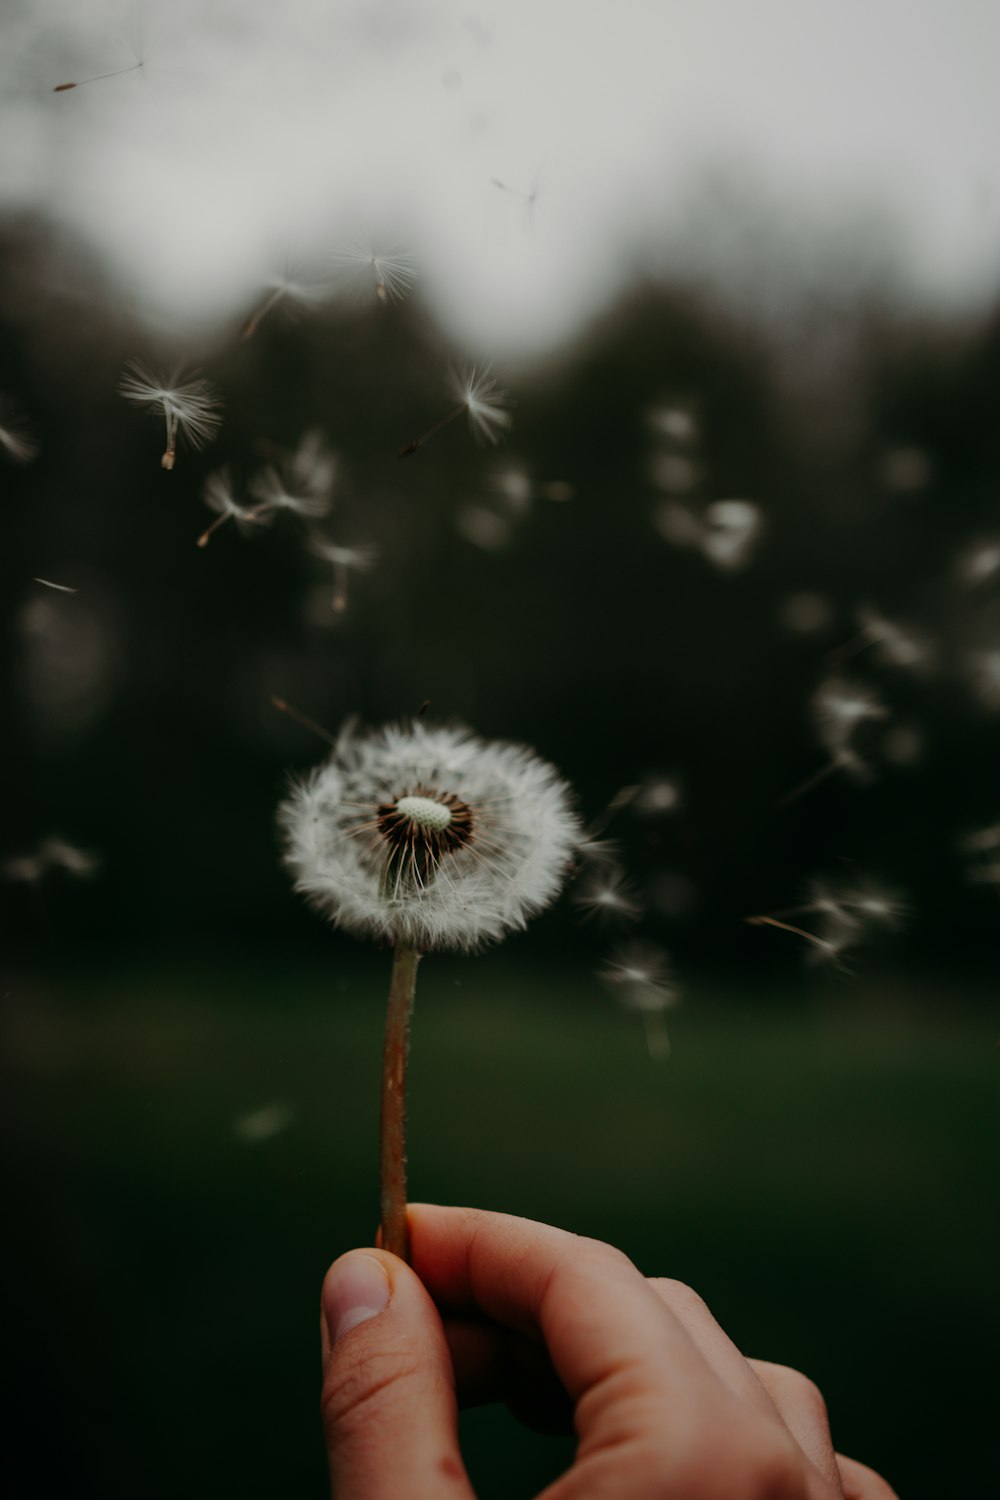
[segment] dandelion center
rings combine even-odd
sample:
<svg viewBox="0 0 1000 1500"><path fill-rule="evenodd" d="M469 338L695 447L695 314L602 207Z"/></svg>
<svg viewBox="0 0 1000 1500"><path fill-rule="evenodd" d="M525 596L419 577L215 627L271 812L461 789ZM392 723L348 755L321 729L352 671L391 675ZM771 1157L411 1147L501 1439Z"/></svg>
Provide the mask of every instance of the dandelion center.
<svg viewBox="0 0 1000 1500"><path fill-rule="evenodd" d="M453 814L450 807L445 803L437 801L429 797L415 795L400 798L395 805L397 813L421 829L440 833L451 823Z"/></svg>
<svg viewBox="0 0 1000 1500"><path fill-rule="evenodd" d="M393 801L379 805L376 811L376 828L384 847L386 878L394 885L425 887L431 882L445 856L453 855L473 843L474 817L472 808L453 793L440 793L432 788L418 787L407 791Z"/></svg>

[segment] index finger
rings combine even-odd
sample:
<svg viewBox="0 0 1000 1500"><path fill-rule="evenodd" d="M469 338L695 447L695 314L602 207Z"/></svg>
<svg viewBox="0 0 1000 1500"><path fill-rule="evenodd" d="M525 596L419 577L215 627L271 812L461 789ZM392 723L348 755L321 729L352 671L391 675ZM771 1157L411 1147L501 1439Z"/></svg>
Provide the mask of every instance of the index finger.
<svg viewBox="0 0 1000 1500"><path fill-rule="evenodd" d="M451 1312L478 1312L507 1327L544 1340L563 1386L574 1400L615 1374L633 1372L638 1384L656 1388L660 1395L692 1395L692 1384L703 1389L713 1378L688 1333L626 1256L611 1247L540 1223L500 1213L430 1205L410 1205L409 1218L413 1267L438 1305Z"/></svg>

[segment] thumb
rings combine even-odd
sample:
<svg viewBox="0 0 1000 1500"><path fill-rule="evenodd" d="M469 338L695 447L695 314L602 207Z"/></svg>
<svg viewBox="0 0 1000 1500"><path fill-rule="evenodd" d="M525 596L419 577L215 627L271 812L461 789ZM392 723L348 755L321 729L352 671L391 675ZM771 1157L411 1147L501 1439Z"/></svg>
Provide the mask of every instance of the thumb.
<svg viewBox="0 0 1000 1500"><path fill-rule="evenodd" d="M340 1257L327 1272L322 1291L323 1392L322 1412L334 1500L397 1500L403 1493L411 1500L475 1500L459 1451L453 1368L441 1321L432 1300L413 1271L394 1255L380 1250L358 1250Z"/></svg>

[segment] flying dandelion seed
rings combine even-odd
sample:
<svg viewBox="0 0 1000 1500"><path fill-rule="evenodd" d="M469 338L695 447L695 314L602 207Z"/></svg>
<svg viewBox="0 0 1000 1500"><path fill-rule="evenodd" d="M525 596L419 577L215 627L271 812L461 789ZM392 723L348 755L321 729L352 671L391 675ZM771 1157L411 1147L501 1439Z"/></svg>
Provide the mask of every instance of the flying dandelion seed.
<svg viewBox="0 0 1000 1500"><path fill-rule="evenodd" d="M634 887L621 870L613 867L606 871L593 874L573 896L573 902L583 913L585 917L593 917L607 921L636 921L642 914L642 905L638 898Z"/></svg>
<svg viewBox="0 0 1000 1500"><path fill-rule="evenodd" d="M687 405L661 402L650 405L643 414L646 426L656 436L683 445L690 445L698 440L700 433L699 423L693 407Z"/></svg>
<svg viewBox="0 0 1000 1500"><path fill-rule="evenodd" d="M669 1039L664 1016L665 1011L675 1005L679 998L679 991L674 981L671 961L665 950L649 943L632 942L616 950L608 964L600 972L600 977L614 992L620 1004L641 1014L645 1030L649 1056L654 1059L669 1056Z"/></svg>
<svg viewBox="0 0 1000 1500"><path fill-rule="evenodd" d="M861 780L871 777L871 770L854 742L863 725L884 722L889 716L888 710L878 697L863 685L837 676L820 683L811 703L812 715L820 743L830 757L829 762L783 797L781 805L787 805L801 797L832 775L841 770Z"/></svg>
<svg viewBox="0 0 1000 1500"><path fill-rule="evenodd" d="M242 341L250 340L267 317L277 312L282 313L286 319L293 320L309 309L318 306L329 294L329 283L319 280L310 281L290 270L284 274L272 277L266 284L265 299L241 329Z"/></svg>
<svg viewBox="0 0 1000 1500"><path fill-rule="evenodd" d="M6 396L0 396L0 447L11 461L20 465L28 464L38 455L39 447L32 426L24 416L16 402Z"/></svg>
<svg viewBox="0 0 1000 1500"><path fill-rule="evenodd" d="M161 458L161 466L169 471L175 467L177 440L180 435L194 448L199 448L215 434L220 424L220 402L212 386L201 377L182 382L179 371L174 371L167 380L162 380L137 361L130 361L119 385L119 391L126 399L163 417L166 427L166 446Z"/></svg>
<svg viewBox="0 0 1000 1500"><path fill-rule="evenodd" d="M210 474L203 485L202 497L208 508L216 514L216 518L197 539L197 547L205 548L214 534L226 523L232 519L241 535L259 534L273 517L273 512L258 512L236 502L231 470L227 466Z"/></svg>
<svg viewBox="0 0 1000 1500"><path fill-rule="evenodd" d="M465 505L457 511L454 518L454 529L464 540L484 551L499 552L509 546L513 538L513 531L507 519L484 507L475 505Z"/></svg>
<svg viewBox="0 0 1000 1500"><path fill-rule="evenodd" d="M472 366L453 373L451 384L452 392L459 404L422 436L403 446L399 451L399 458L412 455L440 431L461 416L466 415L475 438L496 445L502 432L509 428L512 420L508 408L510 404L507 392L500 388L489 369Z"/></svg>
<svg viewBox="0 0 1000 1500"><path fill-rule="evenodd" d="M675 779L663 776L647 776L636 788L631 803L633 809L636 814L647 817L660 815L677 811L681 805L682 799L680 787Z"/></svg>
<svg viewBox="0 0 1000 1500"><path fill-rule="evenodd" d="M863 879L855 883L834 883L823 877L810 882L807 899L802 905L784 911L745 919L749 925L768 926L802 938L810 944L810 958L815 961L835 963L843 972L849 972L844 962L845 955L863 942L871 928L894 928L900 925L908 908L896 893L871 880ZM808 917L812 918L809 929L786 919Z"/></svg>
<svg viewBox="0 0 1000 1500"><path fill-rule="evenodd" d="M417 966L422 953L447 949L474 950L519 928L557 897L581 834L568 787L552 767L523 746L479 740L463 729L433 728L418 720L409 726L391 725L371 734L342 733L326 763L295 788L280 810L288 866L301 893L339 928L395 946L387 1016L383 1074L381 1149L383 1246L406 1258L405 1069Z"/></svg>
<svg viewBox="0 0 1000 1500"><path fill-rule="evenodd" d="M305 487L296 492L289 488L283 475L274 466L269 466L253 475L249 485L250 492L258 502L248 513L248 518L258 520L285 511L305 520L320 519L328 513L331 503L330 498L324 494L311 492Z"/></svg>
<svg viewBox="0 0 1000 1500"><path fill-rule="evenodd" d="M330 605L335 613L343 613L347 609L349 577L352 572L365 572L374 567L378 557L377 549L369 545L350 547L338 545L319 535L313 535L308 542L308 551L333 567L333 593Z"/></svg>
<svg viewBox="0 0 1000 1500"><path fill-rule="evenodd" d="M58 835L49 835L40 842L34 853L7 860L2 867L5 878L16 883L36 883L50 870L57 869L77 879L92 879L102 866L98 856L75 845Z"/></svg>
<svg viewBox="0 0 1000 1500"><path fill-rule="evenodd" d="M409 292L416 280L417 271L415 258L410 251L397 245L380 251L370 243L358 240L347 240L338 245L333 254L334 265L354 288L368 287L383 305L402 300Z"/></svg>
<svg viewBox="0 0 1000 1500"><path fill-rule="evenodd" d="M702 550L708 561L723 571L738 571L749 563L763 527L763 519L759 507L746 500L728 499L713 502L707 506L704 515L705 528L702 543Z"/></svg>
<svg viewBox="0 0 1000 1500"><path fill-rule="evenodd" d="M890 620L874 608L863 606L856 611L860 627L857 634L830 654L830 665L839 665L851 657L869 649L885 665L914 670L928 666L933 658L933 650L926 638Z"/></svg>
<svg viewBox="0 0 1000 1500"><path fill-rule="evenodd" d="M541 173L539 168L535 175L531 189L527 191L514 187L495 177L490 177L490 184L498 190L520 201L524 206L526 222L529 228L533 224L534 214L538 197Z"/></svg>

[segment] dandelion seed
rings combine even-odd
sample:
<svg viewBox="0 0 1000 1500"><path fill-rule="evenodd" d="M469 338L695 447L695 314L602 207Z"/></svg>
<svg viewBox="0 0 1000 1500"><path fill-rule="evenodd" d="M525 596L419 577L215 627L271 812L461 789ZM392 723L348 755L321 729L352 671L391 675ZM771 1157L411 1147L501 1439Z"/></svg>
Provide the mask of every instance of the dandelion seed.
<svg viewBox="0 0 1000 1500"><path fill-rule="evenodd" d="M392 725L372 734L341 733L330 759L291 793L280 809L288 865L301 892L338 927L395 945L385 1034L381 1133L382 1245L407 1259L405 1148L405 1077L410 1023L419 957L428 950L477 948L523 926L559 893L581 832L568 788L553 768L523 746L480 741L464 730L431 728L419 720L408 727Z"/></svg>
<svg viewBox="0 0 1000 1500"><path fill-rule="evenodd" d="M404 298L416 280L416 260L410 251L398 246L378 252L371 243L349 240L343 242L335 249L333 257L336 266L356 285L369 285L380 302L386 305Z"/></svg>
<svg viewBox="0 0 1000 1500"><path fill-rule="evenodd" d="M125 67L100 75L96 75L73 82L65 82L53 87L52 92L63 92L73 90L95 82L102 81L113 78L142 69L145 64L145 59L139 59L134 63Z"/></svg>
<svg viewBox="0 0 1000 1500"><path fill-rule="evenodd" d="M726 571L737 571L748 564L762 528L763 522L759 507L745 500L731 499L712 502L704 512L705 528L702 541L702 550L707 559L717 567Z"/></svg>
<svg viewBox="0 0 1000 1500"><path fill-rule="evenodd" d="M216 518L197 539L197 547L205 548L214 534L224 523L232 520L242 535L258 533L268 524L273 514L266 511L259 512L239 504L235 499L231 472L227 466L210 474L203 485L202 494L203 500L210 510L216 513Z"/></svg>
<svg viewBox="0 0 1000 1500"><path fill-rule="evenodd" d="M286 511L306 520L320 519L328 513L331 503L328 495L311 493L305 487L296 493L288 487L284 478L275 467L269 466L254 475L249 484L249 491L259 503L248 512L248 517L257 520L282 511Z"/></svg>
<svg viewBox="0 0 1000 1500"><path fill-rule="evenodd" d="M471 430L476 438L494 444L498 443L500 434L511 425L507 392L500 388L489 369L472 366L453 373L451 387L452 391L459 404L422 436L403 446L399 452L399 458L412 455L439 431L464 414L468 417Z"/></svg>
<svg viewBox="0 0 1000 1500"><path fill-rule="evenodd" d="M638 1011L642 1015L650 1058L664 1057L669 1054L669 1040L663 1013L678 1002L679 991L674 981L669 955L663 949L649 943L633 942L618 949L599 976L614 990L618 1001L626 1008Z"/></svg>
<svg viewBox="0 0 1000 1500"><path fill-rule="evenodd" d="M16 403L10 397L0 396L0 446L12 462L22 465L31 462L37 455L39 448L32 426L27 420Z"/></svg>
<svg viewBox="0 0 1000 1500"><path fill-rule="evenodd" d="M689 406L670 403L657 403L648 407L643 415L647 426L655 435L677 443L686 444L693 444L699 438L699 424L693 408Z"/></svg>
<svg viewBox="0 0 1000 1500"><path fill-rule="evenodd" d="M673 501L667 501L655 508L653 512L653 524L660 535L669 545L684 549L695 550L702 550L704 542L704 527L702 522L689 506Z"/></svg>
<svg viewBox="0 0 1000 1500"><path fill-rule="evenodd" d="M496 177L490 177L490 184L497 189L523 203L525 210L526 221L529 227L532 223L538 196L540 181L540 169L535 175L532 187L528 192L509 185Z"/></svg>
<svg viewBox="0 0 1000 1500"><path fill-rule="evenodd" d="M302 312L321 303L329 290L328 284L318 280L309 281L290 270L284 274L272 277L266 284L267 290L264 300L253 315L248 319L241 332L241 339L246 342L254 335L264 320L273 313L280 311L289 319L293 319Z"/></svg>
<svg viewBox="0 0 1000 1500"><path fill-rule="evenodd" d="M464 540L485 551L496 552L502 551L510 544L513 534L510 524L505 518L482 506L466 505L457 510L454 519L454 528Z"/></svg>
<svg viewBox="0 0 1000 1500"><path fill-rule="evenodd" d="M660 776L649 776L642 781L636 789L632 804L635 812L641 816L654 816L676 811L681 805L681 793L679 783L671 778Z"/></svg>
<svg viewBox="0 0 1000 1500"><path fill-rule="evenodd" d="M861 627L857 635L830 654L831 664L837 665L868 648L874 648L874 652L884 664L907 669L916 669L930 664L933 654L929 643L915 632L908 630L890 620L873 608L864 605L856 612Z"/></svg>
<svg viewBox="0 0 1000 1500"><path fill-rule="evenodd" d="M71 844L59 835L49 835L41 841L34 853L9 859L2 866L4 877L12 882L34 884L40 881L50 869L59 869L77 879L91 879L102 865L99 856Z"/></svg>
<svg viewBox="0 0 1000 1500"><path fill-rule="evenodd" d="M193 448L199 448L215 434L220 424L220 402L212 386L201 377L182 382L177 370L165 381L149 372L137 361L128 362L118 390L128 401L144 406L163 417L166 427L166 444L160 465L168 471L174 469L178 436L183 436Z"/></svg>
<svg viewBox="0 0 1000 1500"><path fill-rule="evenodd" d="M629 921L637 920L642 914L642 906L637 897L634 886L627 880L620 869L613 867L606 872L592 876L573 896L574 903L587 916L608 920Z"/></svg>
<svg viewBox="0 0 1000 1500"><path fill-rule="evenodd" d="M315 556L330 564L333 570L334 588L331 605L335 613L342 613L347 609L349 576L351 572L362 572L370 570L376 563L378 555L377 549L369 545L351 547L341 546L315 534L308 542L309 551Z"/></svg>
<svg viewBox="0 0 1000 1500"><path fill-rule="evenodd" d="M823 682L815 693L811 707L820 743L830 756L830 762L797 787L783 799L783 806L795 800L840 769L861 779L871 774L866 762L853 742L863 724L885 721L888 711L876 695L863 686L845 679L834 677Z"/></svg>

